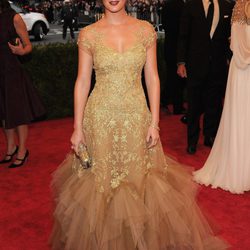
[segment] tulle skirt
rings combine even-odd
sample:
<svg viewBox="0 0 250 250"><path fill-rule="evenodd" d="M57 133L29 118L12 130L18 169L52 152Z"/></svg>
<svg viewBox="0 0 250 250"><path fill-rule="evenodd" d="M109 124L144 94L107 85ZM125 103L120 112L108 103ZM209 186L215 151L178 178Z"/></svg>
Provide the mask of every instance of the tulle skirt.
<svg viewBox="0 0 250 250"><path fill-rule="evenodd" d="M193 182L190 172L168 157L166 159L167 167L152 168L147 171L142 179L122 183L119 187L108 193L100 192L96 187L96 178L91 169L85 170L80 177L72 171L73 155L70 154L54 174L52 185L55 195L56 207L54 213L55 221L50 243L53 250L148 250L188 250L192 249L199 250L212 250L225 249L229 246L214 235L198 206L195 199L197 188Z"/></svg>

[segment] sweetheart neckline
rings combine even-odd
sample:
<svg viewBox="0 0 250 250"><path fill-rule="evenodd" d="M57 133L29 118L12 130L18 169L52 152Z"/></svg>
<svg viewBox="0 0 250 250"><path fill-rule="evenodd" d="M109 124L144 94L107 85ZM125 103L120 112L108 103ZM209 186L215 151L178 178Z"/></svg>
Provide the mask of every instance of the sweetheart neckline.
<svg viewBox="0 0 250 250"><path fill-rule="evenodd" d="M116 54L121 55L123 55L133 50L139 46L140 45L142 45L138 42L135 42L134 44L128 47L128 48L121 52L118 51L112 47L107 45L108 44L102 43L102 47L104 47L109 50Z"/></svg>
<svg viewBox="0 0 250 250"><path fill-rule="evenodd" d="M116 49L111 46L108 46L110 45L104 43L103 39L104 35L102 32L99 32L95 29L97 28L93 28L92 32L97 33L99 37L99 39L101 42L101 46L109 50L118 55L123 55L131 51L136 48L140 45L141 45L140 40L138 36L138 33L136 33L137 38L136 38L134 43L126 49L124 51L120 52L116 50Z"/></svg>

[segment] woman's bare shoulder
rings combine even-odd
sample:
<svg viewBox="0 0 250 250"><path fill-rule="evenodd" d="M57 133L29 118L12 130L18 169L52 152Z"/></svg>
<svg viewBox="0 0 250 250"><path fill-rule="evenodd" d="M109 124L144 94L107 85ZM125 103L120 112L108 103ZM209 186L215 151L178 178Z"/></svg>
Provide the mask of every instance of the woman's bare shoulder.
<svg viewBox="0 0 250 250"><path fill-rule="evenodd" d="M79 37L80 39L85 38L93 38L93 36L97 31L98 33L97 29L98 31L98 23L99 21L96 22L86 26L84 28L83 27L79 33Z"/></svg>
<svg viewBox="0 0 250 250"><path fill-rule="evenodd" d="M13 19L15 24L22 23L23 23L23 20L21 16L19 16L21 15L17 13L15 14Z"/></svg>
<svg viewBox="0 0 250 250"><path fill-rule="evenodd" d="M150 31L150 30L154 29L154 26L149 22L145 20L138 20L140 26L146 30Z"/></svg>

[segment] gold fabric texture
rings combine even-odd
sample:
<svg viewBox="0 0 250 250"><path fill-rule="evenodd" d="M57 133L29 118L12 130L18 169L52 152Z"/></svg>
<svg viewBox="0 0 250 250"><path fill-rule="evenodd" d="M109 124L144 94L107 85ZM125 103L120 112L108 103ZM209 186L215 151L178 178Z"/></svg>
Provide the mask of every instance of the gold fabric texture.
<svg viewBox="0 0 250 250"><path fill-rule="evenodd" d="M249 4L249 0L237 0L233 10L232 19L232 23L235 23L246 24L247 22L246 9L245 9Z"/></svg>
<svg viewBox="0 0 250 250"><path fill-rule="evenodd" d="M96 74L96 82L95 87L89 99L84 115L83 128L86 133L88 147L91 153L93 161L91 170L95 175L99 191L109 193L123 182L128 182L130 173L140 175L149 168L153 167L152 160L152 154L155 149L148 151L146 145L146 133L151 121L151 117L146 102L144 93L141 82L141 74L146 58L146 49L152 45L156 38L155 30L146 22L141 22L144 24L133 34L136 42L123 53L119 53L104 43L105 39L104 35L94 28L90 27L83 29L83 39L80 38L78 42L80 48L85 50L92 54L94 59L94 67ZM140 126L144 123L144 129ZM143 166L147 166L146 170Z"/></svg>
<svg viewBox="0 0 250 250"><path fill-rule="evenodd" d="M96 23L82 29L78 43L79 47L92 55L96 77L95 87L89 98L84 112L83 129L86 136L87 145L92 161L92 168L85 170L81 167L78 159L70 154L55 173L52 185L55 191L56 207L54 214L55 222L51 240L52 250L152 250L225 249L226 245L219 239L215 237L195 202L196 187L192 181L191 175L178 164L165 156L160 141L154 149L147 150L146 137L151 120L151 114L147 106L145 97L141 82L141 75L146 59L146 53L156 40L156 34L152 25L144 21L138 21L138 25L131 34L134 42L127 50L121 54L106 44L104 34L96 30Z"/></svg>

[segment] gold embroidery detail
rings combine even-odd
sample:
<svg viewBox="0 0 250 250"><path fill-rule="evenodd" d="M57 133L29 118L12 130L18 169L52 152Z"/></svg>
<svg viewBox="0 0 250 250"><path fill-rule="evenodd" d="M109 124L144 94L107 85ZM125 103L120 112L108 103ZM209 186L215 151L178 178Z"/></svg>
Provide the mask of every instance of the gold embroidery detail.
<svg viewBox="0 0 250 250"><path fill-rule="evenodd" d="M247 18L245 14L245 6L248 1L249 0L237 0L233 10L232 17L232 18L231 22L234 23L246 24L247 22Z"/></svg>
<svg viewBox="0 0 250 250"><path fill-rule="evenodd" d="M93 57L94 68L96 75L96 82L95 87L89 98L85 109L84 116L83 126L89 151L92 159L92 167L90 171L95 175L95 179L97 186L97 191L107 194L107 201L114 191L123 183L130 183L135 176L143 179L152 167L165 167L165 157L160 142L153 150L148 150L146 146L146 137L149 126L151 122L151 115L146 103L145 97L141 82L141 75L146 59L146 50L156 41L156 33L152 25L144 21L140 21L139 29L135 30L134 33L136 35L135 44L128 49L123 53L119 53L104 44L104 35L97 31L95 24L89 26L85 28L80 32L78 44L81 48L90 51ZM131 191L134 198L138 198L135 191Z"/></svg>

